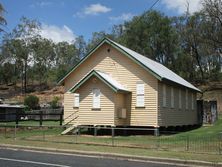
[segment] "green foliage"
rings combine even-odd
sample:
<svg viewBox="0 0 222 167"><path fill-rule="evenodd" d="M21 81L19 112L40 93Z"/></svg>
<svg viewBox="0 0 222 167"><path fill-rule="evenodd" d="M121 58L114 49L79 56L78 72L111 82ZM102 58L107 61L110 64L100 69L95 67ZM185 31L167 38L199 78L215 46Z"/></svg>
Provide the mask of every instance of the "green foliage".
<svg viewBox="0 0 222 167"><path fill-rule="evenodd" d="M7 23L3 15L5 11L5 10L2 4L0 2L0 23L1 27L4 26L7 24ZM0 32L5 31L1 28L0 27Z"/></svg>
<svg viewBox="0 0 222 167"><path fill-rule="evenodd" d="M29 107L29 109L38 109L39 107L39 98L38 97L33 95L28 95L30 96L25 97L24 101L24 105Z"/></svg>
<svg viewBox="0 0 222 167"><path fill-rule="evenodd" d="M53 97L53 99L50 103L51 108L53 108L54 109L59 108L59 102L60 98L58 96L54 96L56 97Z"/></svg>

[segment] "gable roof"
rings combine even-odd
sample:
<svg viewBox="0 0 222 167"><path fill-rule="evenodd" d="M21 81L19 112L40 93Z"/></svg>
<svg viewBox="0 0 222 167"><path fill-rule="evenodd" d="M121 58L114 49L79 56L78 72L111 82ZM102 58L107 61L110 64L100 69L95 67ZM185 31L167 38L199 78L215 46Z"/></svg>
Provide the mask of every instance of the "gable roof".
<svg viewBox="0 0 222 167"><path fill-rule="evenodd" d="M136 52L117 43L107 38L105 38L94 48L75 66L57 83L60 84L65 80L66 76L67 77L83 62L91 55L102 45L105 43L107 43L109 44L134 61L134 62L138 64L144 68L159 80L161 81L165 79L173 82L191 89L197 91L201 92L201 91L190 83L185 80L181 77L163 65L144 56Z"/></svg>
<svg viewBox="0 0 222 167"><path fill-rule="evenodd" d="M89 79L93 76L96 76L98 78L107 85L113 90L116 92L131 92L129 91L122 85L115 80L109 75L103 72L97 70L93 70L91 71L78 82L68 91L72 92L76 92L74 91L76 90Z"/></svg>

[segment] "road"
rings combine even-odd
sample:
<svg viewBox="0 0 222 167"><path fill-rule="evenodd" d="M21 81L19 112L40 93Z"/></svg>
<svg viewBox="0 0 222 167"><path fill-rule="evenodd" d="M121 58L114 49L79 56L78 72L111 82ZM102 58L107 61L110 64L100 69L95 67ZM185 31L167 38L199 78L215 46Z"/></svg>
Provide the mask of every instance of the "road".
<svg viewBox="0 0 222 167"><path fill-rule="evenodd" d="M38 152L34 151L22 150L10 149L0 148L0 166L5 167L51 167L49 166L58 167L114 167L112 166L119 167L152 167L166 167L164 166L172 167L176 167L176 165L156 164L158 163L145 162L133 161L104 158L93 156L84 156L67 154Z"/></svg>

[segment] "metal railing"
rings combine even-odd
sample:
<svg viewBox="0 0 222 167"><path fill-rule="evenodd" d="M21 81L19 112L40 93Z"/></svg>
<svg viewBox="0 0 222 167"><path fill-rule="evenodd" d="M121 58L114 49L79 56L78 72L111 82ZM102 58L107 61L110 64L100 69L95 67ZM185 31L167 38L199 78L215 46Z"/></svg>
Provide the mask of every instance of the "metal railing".
<svg viewBox="0 0 222 167"><path fill-rule="evenodd" d="M71 126L49 126L19 125L17 126L1 125L0 130L0 138L2 141L11 139L18 140L36 142L42 141L51 143L55 143L55 146L59 144L77 144L116 147L136 148L141 149L145 149L164 150L182 152L202 153L209 154L222 154L222 133L214 135L209 136L197 136L177 134L172 134L172 132L162 131L161 133L165 135L158 136L154 136L154 129L148 128L125 128L103 127L81 126L75 128L71 134L67 135L61 135L61 132L66 128Z"/></svg>

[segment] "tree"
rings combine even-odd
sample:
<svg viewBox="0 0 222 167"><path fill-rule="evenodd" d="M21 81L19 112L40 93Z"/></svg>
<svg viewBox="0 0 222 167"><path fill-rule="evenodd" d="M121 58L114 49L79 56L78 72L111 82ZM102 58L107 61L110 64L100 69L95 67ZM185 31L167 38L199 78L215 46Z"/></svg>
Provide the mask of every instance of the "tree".
<svg viewBox="0 0 222 167"><path fill-rule="evenodd" d="M62 78L67 71L71 68L80 60L79 55L79 51L75 46L75 45L70 44L66 42L61 42L57 44L56 43L54 50L56 54L55 63L55 65L53 69L52 68L52 72L55 72L55 80L58 80Z"/></svg>
<svg viewBox="0 0 222 167"><path fill-rule="evenodd" d="M38 33L39 27L40 29L40 24L35 20L31 20L24 17L22 17L19 24L14 28L12 32L5 35L4 38L3 42L4 48L4 53L8 52L7 53L11 58L11 60L20 65L19 68L21 77L22 77L22 90L25 94L26 93L27 85L27 70L29 66L33 61L33 53L32 44L33 40L39 36ZM23 88L24 85L24 90Z"/></svg>
<svg viewBox="0 0 222 167"><path fill-rule="evenodd" d="M4 27L7 23L3 15L4 15L5 10L2 4L0 2L0 23L1 27ZM0 28L0 32L4 31L3 28Z"/></svg>
<svg viewBox="0 0 222 167"><path fill-rule="evenodd" d="M128 47L142 54L167 66L170 68L173 68L175 58L178 47L178 39L176 31L172 25L171 19L156 11L148 11L139 16L134 17L132 21L126 22L124 25L124 30L123 35L119 38L122 38L122 42Z"/></svg>
<svg viewBox="0 0 222 167"><path fill-rule="evenodd" d="M33 55L33 71L37 77L38 82L39 80L39 85L41 85L43 83L47 85L47 80L49 77L49 72L52 67L53 65L54 67L54 59L56 58L56 54L54 49L54 45L56 45L51 41L47 39L40 37L33 39L32 43Z"/></svg>
<svg viewBox="0 0 222 167"><path fill-rule="evenodd" d="M95 32L92 34L92 38L89 42L87 46L87 50L86 48L87 52L88 52L96 46L100 41L106 37L110 38L110 39L114 38L112 36L112 34L109 34L104 31L99 31L101 32Z"/></svg>
<svg viewBox="0 0 222 167"><path fill-rule="evenodd" d="M77 50L77 54L79 59L81 59L85 56L86 52L86 42L84 40L83 36L79 36L78 38L77 36L75 43L74 44Z"/></svg>
<svg viewBox="0 0 222 167"><path fill-rule="evenodd" d="M24 100L24 105L28 106L29 109L39 109L39 98L37 96L33 95L28 95L30 96L26 96Z"/></svg>
<svg viewBox="0 0 222 167"><path fill-rule="evenodd" d="M216 73L220 73L222 64L221 58L222 52L222 1L220 0L203 0L203 9L201 10L201 14L203 15L205 19L201 22L204 22L205 24L205 31L203 35L204 35L205 41L206 44L209 49L210 53L209 52L210 57L209 59L211 63L211 68L213 65L213 69L212 70L215 75L215 70L216 71L218 71ZM212 73L209 75L212 76Z"/></svg>

